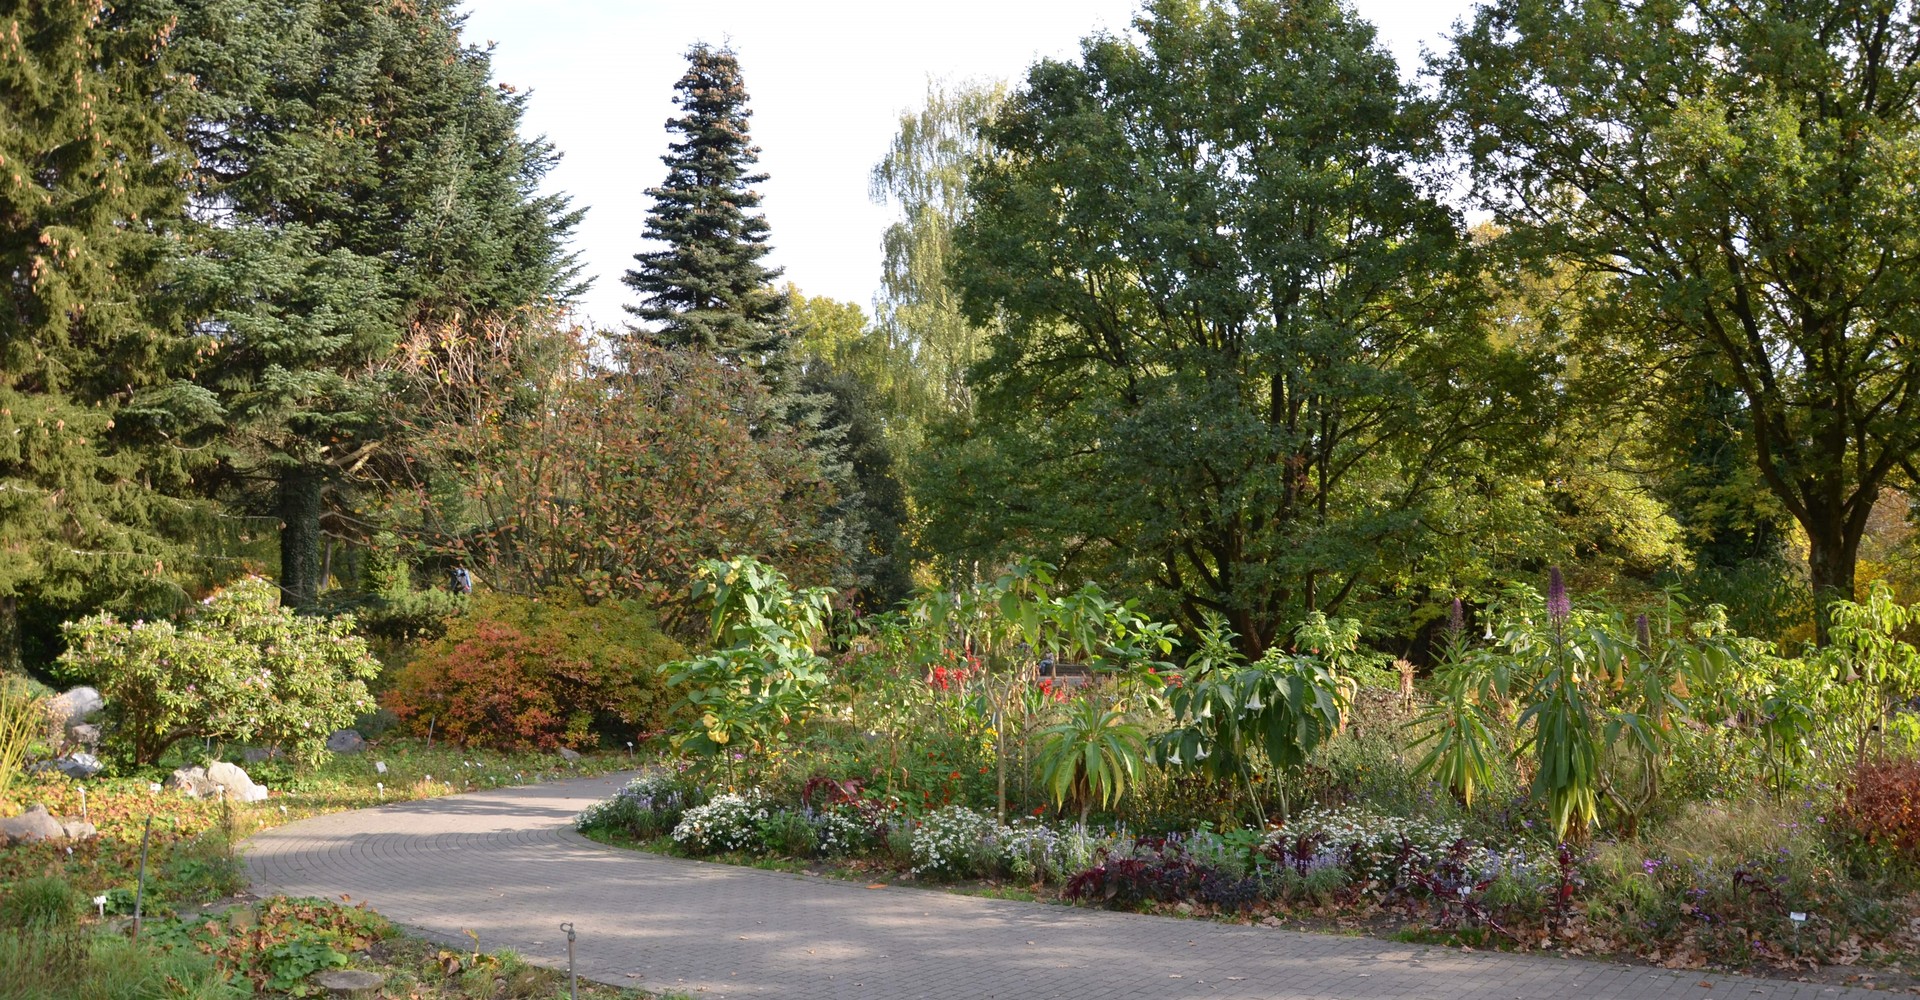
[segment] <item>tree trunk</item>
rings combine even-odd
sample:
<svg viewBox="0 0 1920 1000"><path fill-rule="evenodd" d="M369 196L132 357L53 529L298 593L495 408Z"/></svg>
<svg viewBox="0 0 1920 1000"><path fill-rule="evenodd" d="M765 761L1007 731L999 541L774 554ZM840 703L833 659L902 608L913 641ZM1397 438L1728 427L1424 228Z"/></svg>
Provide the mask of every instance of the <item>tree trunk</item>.
<svg viewBox="0 0 1920 1000"><path fill-rule="evenodd" d="M1861 532L1852 530L1843 517L1835 516L1815 518L1803 526L1808 533L1810 578L1815 606L1816 643L1823 648L1830 643L1830 605L1837 600L1852 601L1855 596L1854 586Z"/></svg>
<svg viewBox="0 0 1920 1000"><path fill-rule="evenodd" d="M8 595L0 598L0 674L16 674L22 672L22 659L17 596Z"/></svg>
<svg viewBox="0 0 1920 1000"><path fill-rule="evenodd" d="M281 587L284 604L297 609L311 608L316 602L321 582L321 534L320 525L323 480L319 470L306 466L295 466L282 471L279 483L279 501L281 572Z"/></svg>

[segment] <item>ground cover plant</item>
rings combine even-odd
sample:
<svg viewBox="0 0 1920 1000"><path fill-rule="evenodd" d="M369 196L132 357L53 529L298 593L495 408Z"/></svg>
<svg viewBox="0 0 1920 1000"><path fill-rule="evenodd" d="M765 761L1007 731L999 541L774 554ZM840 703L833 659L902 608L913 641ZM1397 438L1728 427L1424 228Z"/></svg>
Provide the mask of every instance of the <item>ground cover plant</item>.
<svg viewBox="0 0 1920 1000"><path fill-rule="evenodd" d="M311 981L316 973L334 969L359 969L382 978L381 996L414 1000L527 1000L568 995L565 972L528 965L512 952L483 951L477 938L465 948L438 945L408 935L369 909L321 900L275 897L234 904L180 918L147 921L134 939L80 916L79 907L71 907L57 920L25 925L0 912L0 965L9 972L0 985L3 1000L41 1000L64 997L113 1000L163 996L194 1000L240 1000L247 997L315 997L326 993ZM638 992L582 981L578 994L600 1000L643 997ZM17 888L5 900L26 891Z"/></svg>

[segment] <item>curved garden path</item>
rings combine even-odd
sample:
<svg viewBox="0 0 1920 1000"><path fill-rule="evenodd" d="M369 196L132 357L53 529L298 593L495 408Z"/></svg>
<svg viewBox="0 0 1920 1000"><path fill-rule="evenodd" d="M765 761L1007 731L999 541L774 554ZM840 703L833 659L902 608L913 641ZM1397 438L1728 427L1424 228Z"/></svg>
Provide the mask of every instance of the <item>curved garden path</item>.
<svg viewBox="0 0 1920 1000"><path fill-rule="evenodd" d="M560 922L576 923L580 974L605 983L706 997L881 998L1370 998L1834 998L1871 995L1865 990L1525 955L1474 953L1381 941L971 897L903 888L870 889L858 884L668 858L600 846L573 833L568 822L580 809L620 788L628 774L466 794L317 817L253 836L246 859L258 892L364 900L389 918L440 940L465 944L470 929L485 949L511 948L541 964L565 966L566 945Z"/></svg>

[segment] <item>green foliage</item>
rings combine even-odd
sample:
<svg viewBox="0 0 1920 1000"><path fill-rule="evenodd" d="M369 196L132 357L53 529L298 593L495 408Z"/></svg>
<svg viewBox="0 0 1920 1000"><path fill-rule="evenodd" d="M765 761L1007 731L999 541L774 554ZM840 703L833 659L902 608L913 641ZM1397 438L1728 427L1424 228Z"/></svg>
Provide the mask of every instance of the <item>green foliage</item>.
<svg viewBox="0 0 1920 1000"><path fill-rule="evenodd" d="M976 164L990 159L992 147L981 128L1008 97L1004 84L943 84L930 82L924 108L901 116L899 129L888 151L871 173L873 199L894 205L898 217L884 232L881 290L876 298L876 322L885 337L885 377L874 381L892 411L901 416L905 448L910 454L929 425L944 417L970 414L973 396L967 373L984 355L983 341L995 323L977 325L965 315L952 280L955 261L954 233L972 203L969 181Z"/></svg>
<svg viewBox="0 0 1920 1000"><path fill-rule="evenodd" d="M180 226L184 190L178 179L184 79L168 71L170 27L168 4L66 2L10 6L6 58L0 62L0 92L7 93L7 125L0 133L0 299L0 672L21 667L22 604L65 608L137 601L172 591L163 566L179 552L169 540L186 506L163 498L181 491L187 445L207 416L203 392L170 384L181 327L166 270L169 241Z"/></svg>
<svg viewBox="0 0 1920 1000"><path fill-rule="evenodd" d="M665 248L634 255L639 267L627 272L622 281L642 296L642 305L625 307L637 318L654 326L645 336L659 344L687 348L757 370L784 363L790 332L786 325L787 297L770 286L781 272L760 262L769 251L767 222L750 212L761 204L754 187L767 177L751 171L759 156L747 129L750 112L738 61L733 51L697 44L687 52L689 68L675 86L675 104L684 113L667 126L682 137L662 159L669 171L663 184L646 192L654 201L643 236Z"/></svg>
<svg viewBox="0 0 1920 1000"><path fill-rule="evenodd" d="M301 760L316 761L324 755L326 736L372 705L365 683L379 671L363 640L354 634L352 618L324 619L300 617L278 604L278 589L264 580L250 577L215 595L180 626L166 621L124 623L106 614L71 623L64 630L70 648L59 661L66 674L96 685L107 701L107 720L113 746L137 764L152 764L180 740L208 737L276 746Z"/></svg>
<svg viewBox="0 0 1920 1000"><path fill-rule="evenodd" d="M151 1000L162 997L172 1000L243 1000L253 994L217 968L213 959L196 951L162 948L111 934L55 932L0 935L0 967L8 971L0 980L0 1000Z"/></svg>
<svg viewBox="0 0 1920 1000"><path fill-rule="evenodd" d="M65 879L55 875L42 875L22 880L0 895L0 926L16 930L41 932L70 927L77 922L83 901L82 894Z"/></svg>
<svg viewBox="0 0 1920 1000"><path fill-rule="evenodd" d="M746 753L750 767L757 767L762 755L789 739L789 729L818 711L827 662L815 652L830 613L829 593L825 588L795 589L779 571L747 556L703 562L693 587L694 598L710 603L710 638L717 648L706 656L663 664L660 668L670 685L682 690L680 705L689 709L696 721L676 734L675 745L707 758L721 756L732 774L733 752Z"/></svg>
<svg viewBox="0 0 1920 1000"><path fill-rule="evenodd" d="M888 443L888 431L877 408L874 387L864 376L838 362L815 355L809 357L799 386L803 397L813 400L821 430L817 437L832 437L831 450L844 460L844 468L833 478L837 491L847 566L858 593L859 606L868 611L885 611L905 600L911 592L911 554L904 532L908 516L905 493L896 475L896 458ZM795 294L795 301L816 308L828 300L808 299ZM805 336L808 309L796 308L796 315ZM816 441L817 454L826 442Z"/></svg>
<svg viewBox="0 0 1920 1000"><path fill-rule="evenodd" d="M442 0L395 6L324 0L300 0L266 9L237 0L197 0L182 5L175 66L196 81L188 101L191 184L202 202L222 209L195 219L193 253L180 264L181 283L207 336L193 378L217 395L228 434L220 468L205 483L245 507L280 518L280 574L291 604L309 607L323 587L320 519L391 431L391 368L384 363L410 323L461 313L507 312L567 294L575 287L566 237L581 215L537 188L557 157L545 143L518 135L527 95L492 83L489 49L462 44L457 5Z"/></svg>
<svg viewBox="0 0 1920 1000"><path fill-rule="evenodd" d="M820 837L813 821L803 814L787 810L774 811L758 825L762 847L775 854L792 858L809 858L818 850Z"/></svg>
<svg viewBox="0 0 1920 1000"><path fill-rule="evenodd" d="M1310 610L1334 611L1383 572L1382 558L1415 543L1440 486L1484 472L1482 447L1532 409L1533 371L1483 332L1466 236L1452 213L1422 190L1410 167L1431 141L1432 125L1369 28L1336 2L1246 3L1151 3L1134 34L1089 37L1077 61L1039 63L984 130L993 154L973 163L967 188L974 205L959 233L956 278L973 319L1005 318L975 370L976 419L915 481L927 512L928 544L953 564L997 560L1016 548L1072 565L1083 577L1120 582L1197 630L1201 608L1224 612L1253 657L1283 642L1282 627Z"/></svg>
<svg viewBox="0 0 1920 1000"><path fill-rule="evenodd" d="M1289 654L1275 647L1258 660L1249 663L1233 646L1234 635L1221 618L1210 617L1179 685L1168 695L1173 726L1154 740L1157 758L1171 766L1192 765L1220 777L1237 777L1251 785L1252 754L1258 752L1272 768L1292 770L1306 763L1309 753L1339 730L1353 694L1353 682L1339 674L1327 659L1309 654Z"/></svg>
<svg viewBox="0 0 1920 1000"><path fill-rule="evenodd" d="M1066 720L1041 731L1041 744L1036 762L1041 782L1057 804L1077 803L1083 824L1092 808L1112 805L1133 785L1146 765L1146 734L1140 726L1128 720L1124 712L1085 696L1069 705Z"/></svg>
<svg viewBox="0 0 1920 1000"><path fill-rule="evenodd" d="M245 865L236 852L231 829L215 828L190 841L180 844L158 868L159 882L165 885L168 898L183 903L203 903L234 896L247 890L250 882Z"/></svg>
<svg viewBox="0 0 1920 1000"><path fill-rule="evenodd" d="M1920 651L1902 637L1920 617L1914 608L1897 604L1885 584L1876 580L1865 603L1839 601L1829 605L1831 647L1825 652L1837 683L1826 686L1828 721L1843 720L1856 746L1856 761L1864 761L1869 740L1879 734L1883 742L1890 708L1920 690Z"/></svg>
<svg viewBox="0 0 1920 1000"><path fill-rule="evenodd" d="M653 614L638 602L614 600L589 603L571 590L557 590L535 600L496 593L474 597L469 614L454 621L442 638L419 650L397 675L383 702L411 729L425 734L430 725L441 738L463 745L516 749L591 746L604 739L618 743L667 726L671 699L657 668L684 654L679 644L658 629Z"/></svg>
<svg viewBox="0 0 1920 1000"><path fill-rule="evenodd" d="M1920 123L1920 105L1905 98L1920 81L1920 26L1911 4L1824 0L1802 4L1592 4L1568 0L1500 0L1478 9L1440 69L1461 151L1470 156L1476 187L1526 253L1594 275L1603 289L1585 299L1587 311L1621 313L1635 350L1634 396L1683 415L1697 410L1702 377L1739 392L1737 424L1764 484L1808 536L1810 577L1817 605L1852 597L1858 546L1887 479L1909 462L1920 430L1920 409L1913 406L1912 344L1920 318L1912 305L1920 242L1905 216L1920 164L1906 152ZM1689 423L1678 433L1696 438L1702 429Z"/></svg>

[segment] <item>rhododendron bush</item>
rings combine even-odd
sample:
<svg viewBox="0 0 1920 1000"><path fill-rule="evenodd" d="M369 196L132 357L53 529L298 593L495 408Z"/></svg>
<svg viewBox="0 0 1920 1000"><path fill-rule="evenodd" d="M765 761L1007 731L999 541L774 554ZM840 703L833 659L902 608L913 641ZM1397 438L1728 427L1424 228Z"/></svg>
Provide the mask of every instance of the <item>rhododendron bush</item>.
<svg viewBox="0 0 1920 1000"><path fill-rule="evenodd" d="M366 685L379 669L349 615L331 619L300 616L279 604L278 588L264 580L250 577L213 596L181 624L164 621L126 623L107 613L66 624L63 629L69 648L59 661L65 675L98 687L105 698L109 749L137 764L152 764L180 740L207 738L265 744L310 762L324 755L327 736L373 706Z"/></svg>

